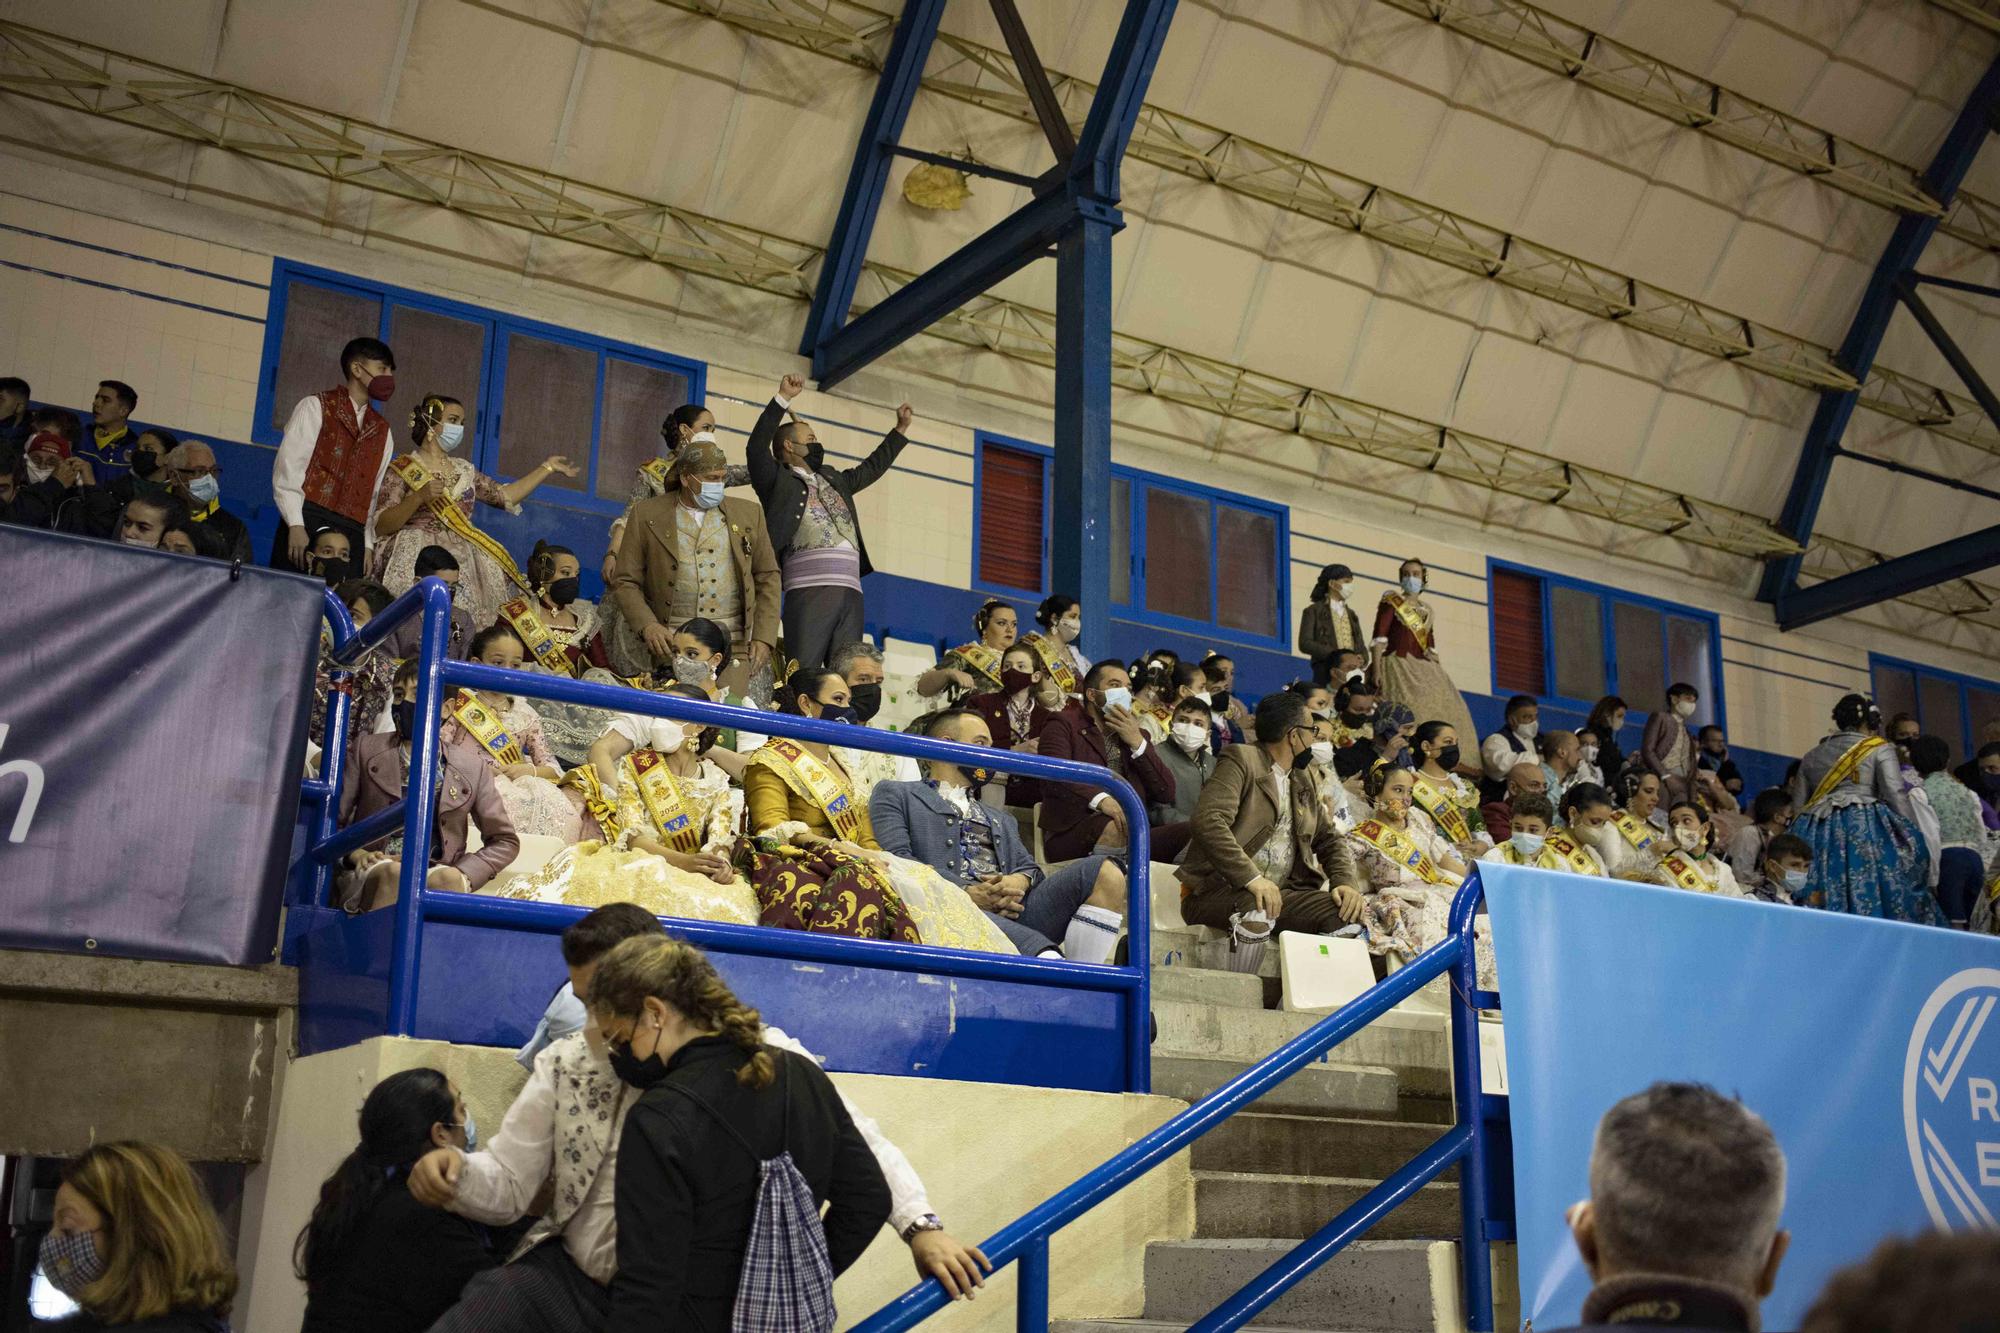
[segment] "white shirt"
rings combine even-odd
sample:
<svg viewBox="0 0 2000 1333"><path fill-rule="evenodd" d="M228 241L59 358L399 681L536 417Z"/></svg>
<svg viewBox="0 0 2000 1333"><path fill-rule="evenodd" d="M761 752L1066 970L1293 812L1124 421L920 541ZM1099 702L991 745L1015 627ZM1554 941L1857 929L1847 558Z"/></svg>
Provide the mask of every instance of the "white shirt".
<svg viewBox="0 0 2000 1333"><path fill-rule="evenodd" d="M528 1080L507 1112L498 1132L476 1153L459 1153L464 1166L450 1211L487 1225L507 1225L522 1217L554 1167L556 1137L556 1097L553 1071L553 1048L538 1054ZM608 1284L616 1271L615 1171L624 1120L637 1097L621 1095L614 1129L602 1162L579 1208L562 1232L563 1245L581 1270L600 1284ZM882 1135L879 1127L841 1094L844 1106L878 1162L893 1197L889 1224L899 1233L932 1211L921 1180L905 1155ZM776 1028L765 1027L764 1040L769 1045L817 1060L808 1049ZM616 1082L608 1061L585 1043L586 1056L602 1078ZM586 1043L579 1031L562 1040Z"/></svg>
<svg viewBox="0 0 2000 1333"><path fill-rule="evenodd" d="M1482 768L1489 781L1501 782L1516 764L1523 762L1540 762L1532 742L1520 742L1525 748L1517 754L1509 743L1510 739L1519 742L1519 737L1509 732L1496 732L1486 738L1481 747Z"/></svg>
<svg viewBox="0 0 2000 1333"><path fill-rule="evenodd" d="M323 423L322 408L317 394L299 400L287 422L272 470L273 497L283 522L290 526L303 526L302 512L305 475ZM394 450L393 431L385 436L383 456L371 489L371 499L364 529L365 544L371 547L375 537L373 526L382 479ZM365 419L365 405L356 415Z"/></svg>

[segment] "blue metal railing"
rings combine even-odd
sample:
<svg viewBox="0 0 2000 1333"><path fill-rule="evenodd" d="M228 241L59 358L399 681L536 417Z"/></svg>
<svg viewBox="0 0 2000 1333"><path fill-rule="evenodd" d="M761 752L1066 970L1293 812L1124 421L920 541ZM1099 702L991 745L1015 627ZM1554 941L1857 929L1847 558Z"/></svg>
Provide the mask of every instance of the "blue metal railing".
<svg viewBox="0 0 2000 1333"><path fill-rule="evenodd" d="M1050 1236L1346 1040L1442 974L1452 977L1452 1041L1456 1122L1439 1139L1193 1325L1189 1333L1223 1333L1240 1328L1370 1227L1453 1165L1460 1165L1462 1278L1468 1327L1478 1333L1492 1333L1494 1322L1489 1243L1491 1206L1485 1108L1482 1103L1478 1009L1499 1007L1498 995L1478 989L1474 927L1483 894L1475 867L1453 902L1449 936L1368 991L988 1238L980 1247L997 1269L1018 1260L1017 1328L1038 1333L1048 1327L1048 1249ZM940 1282L928 1278L854 1327L851 1333L893 1333L912 1327L950 1303Z"/></svg>
<svg viewBox="0 0 2000 1333"><path fill-rule="evenodd" d="M883 970L1112 992L1122 996L1126 1090L1150 1090L1150 837L1145 806L1130 784L1101 767L1007 750L986 748L562 677L449 660L446 655L451 602L444 584L426 577L357 631L345 606L329 590L325 603L337 687L329 695L321 780L304 782L305 795L319 803L311 827L312 906L326 907L333 866L345 853L401 830L405 848L429 848L437 795L440 712L449 691L462 687L944 762L1104 788L1117 800L1126 818L1129 963L1123 966L1087 964L676 918L675 932L698 944L735 953ZM343 678L356 661L413 614L421 619L410 775L403 800L342 830L335 828L352 716ZM428 857L403 856L390 963L388 1035L414 1035L425 919L554 934L575 920L580 909L425 889Z"/></svg>

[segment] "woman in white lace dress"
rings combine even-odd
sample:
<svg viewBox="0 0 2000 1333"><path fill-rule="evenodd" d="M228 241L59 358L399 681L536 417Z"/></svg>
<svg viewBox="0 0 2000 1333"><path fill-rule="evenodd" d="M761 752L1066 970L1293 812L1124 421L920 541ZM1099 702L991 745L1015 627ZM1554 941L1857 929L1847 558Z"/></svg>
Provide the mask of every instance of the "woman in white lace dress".
<svg viewBox="0 0 2000 1333"><path fill-rule="evenodd" d="M1448 938L1450 909L1467 869L1450 842L1414 804L1412 771L1380 763L1368 773L1364 787L1374 811L1347 835L1358 867L1371 884L1365 917L1371 953L1397 955L1407 961ZM1498 986L1489 932L1481 921L1478 937L1480 986L1490 989Z"/></svg>
<svg viewBox="0 0 2000 1333"><path fill-rule="evenodd" d="M384 474L377 502L373 575L398 595L414 584L416 554L430 544L445 548L458 560L461 572L456 598L472 615L475 628L482 629L494 622L502 601L523 591L519 575L503 546L478 530L471 520L476 502L519 514L519 505L554 473L574 478L580 470L566 456L552 455L525 476L503 485L453 454L467 436L465 408L457 400L433 393L422 400L410 421L412 452L393 460Z"/></svg>

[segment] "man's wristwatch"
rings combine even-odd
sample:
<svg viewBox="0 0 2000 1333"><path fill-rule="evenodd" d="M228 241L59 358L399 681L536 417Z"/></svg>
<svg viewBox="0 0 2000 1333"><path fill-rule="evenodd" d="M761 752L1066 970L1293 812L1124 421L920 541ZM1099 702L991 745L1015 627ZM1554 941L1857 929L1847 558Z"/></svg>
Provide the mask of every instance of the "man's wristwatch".
<svg viewBox="0 0 2000 1333"><path fill-rule="evenodd" d="M923 1232L936 1232L944 1230L944 1223L934 1214L926 1214L911 1224L900 1233L900 1237L907 1245L916 1234Z"/></svg>

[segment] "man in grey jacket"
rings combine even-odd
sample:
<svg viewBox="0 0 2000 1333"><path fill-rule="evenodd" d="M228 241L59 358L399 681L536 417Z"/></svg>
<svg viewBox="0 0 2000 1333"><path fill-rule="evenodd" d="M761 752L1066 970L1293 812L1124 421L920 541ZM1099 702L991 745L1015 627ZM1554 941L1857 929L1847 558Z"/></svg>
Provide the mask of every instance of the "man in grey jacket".
<svg viewBox="0 0 2000 1333"><path fill-rule="evenodd" d="M1025 956L1060 955L1073 961L1103 963L1113 954L1126 905L1126 876L1116 861L1105 855L1086 857L1046 873L1022 842L1012 815L977 801L972 791L992 776L984 770L967 771L955 765L926 761L927 782L878 782L869 800L871 820L880 847L893 854L927 863L967 891ZM933 738L989 748L993 741L984 719L969 710L946 710L927 718L923 733Z"/></svg>

